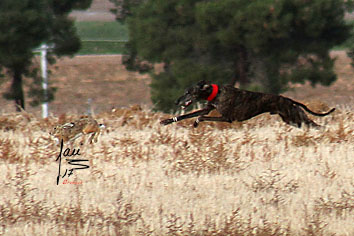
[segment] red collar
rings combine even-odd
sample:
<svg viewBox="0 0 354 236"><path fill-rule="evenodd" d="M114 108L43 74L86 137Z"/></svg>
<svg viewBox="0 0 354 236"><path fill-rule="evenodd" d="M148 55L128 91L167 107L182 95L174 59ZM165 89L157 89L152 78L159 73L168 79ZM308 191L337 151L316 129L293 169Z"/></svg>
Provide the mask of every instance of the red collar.
<svg viewBox="0 0 354 236"><path fill-rule="evenodd" d="M215 84L211 84L211 85L213 88L212 92L207 99L209 101L213 101L211 100L215 99L216 96L218 92L218 86Z"/></svg>

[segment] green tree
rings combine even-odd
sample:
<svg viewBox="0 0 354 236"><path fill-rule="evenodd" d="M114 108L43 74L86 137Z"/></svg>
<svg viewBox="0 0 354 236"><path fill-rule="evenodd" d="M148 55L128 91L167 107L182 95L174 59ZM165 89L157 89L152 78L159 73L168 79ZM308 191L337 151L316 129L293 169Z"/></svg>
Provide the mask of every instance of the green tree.
<svg viewBox="0 0 354 236"><path fill-rule="evenodd" d="M347 40L346 42L341 45L342 47L346 48L347 55L351 60L351 66L354 67L354 23L353 19L350 19L350 21L353 27L352 28L352 37Z"/></svg>
<svg viewBox="0 0 354 236"><path fill-rule="evenodd" d="M7 99L14 100L18 111L25 108L25 102L23 88L23 79L25 76L34 78L35 82L32 87L30 94L43 94L38 85L38 76L37 69L33 69L32 65L33 61L32 59L34 55L32 51L43 43L45 43L54 47L50 54L50 62L54 62L54 56L71 55L79 50L80 46L80 41L76 33L73 22L68 16L71 10L76 9L84 9L90 6L92 0L0 0L0 65L12 78L11 90L4 95ZM52 92L48 99L53 99Z"/></svg>
<svg viewBox="0 0 354 236"><path fill-rule="evenodd" d="M351 26L344 21L344 15L348 8L352 6L352 1L339 0L315 0L311 1L299 0L257 0L253 1L243 0L168 0L150 0L137 4L130 5L127 21L129 28L128 56L125 62L129 69L144 71L150 69L152 76L152 99L158 109L165 111L170 111L174 100L187 86L201 79L234 84L239 83L241 87L246 88L252 83L259 85L264 92L279 93L284 91L289 83L303 83L309 80L313 86L318 83L329 86L336 78L333 68L334 60L330 58L329 51L334 46L342 43L351 36ZM163 72L156 72L150 67L146 67L148 63L163 63L164 68ZM141 70L141 65L145 65L145 70Z"/></svg>

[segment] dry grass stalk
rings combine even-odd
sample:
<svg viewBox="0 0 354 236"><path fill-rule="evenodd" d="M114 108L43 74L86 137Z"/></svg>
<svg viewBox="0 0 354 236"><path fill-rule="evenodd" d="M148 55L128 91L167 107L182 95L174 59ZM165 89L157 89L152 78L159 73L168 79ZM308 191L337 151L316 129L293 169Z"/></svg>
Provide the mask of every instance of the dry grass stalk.
<svg viewBox="0 0 354 236"><path fill-rule="evenodd" d="M192 123L187 121L167 127L161 127L158 122L167 115L147 111L138 107L133 107L100 114L93 118L106 125L97 144L80 146L83 158L89 159L90 169L76 171L69 179L83 184L56 184L58 147L48 133L51 127L60 121L64 123L80 117L76 115L68 114L43 120L26 113L18 114L7 114L0 117L0 180L0 188L3 193L0 199L0 235L96 235L100 234L111 235L334 235L354 235L354 195L353 170L354 116L350 109L342 109L331 116L320 120L327 126L323 130L299 129L287 126L269 116L260 116L243 123L225 124L203 124L196 129L191 128Z"/></svg>

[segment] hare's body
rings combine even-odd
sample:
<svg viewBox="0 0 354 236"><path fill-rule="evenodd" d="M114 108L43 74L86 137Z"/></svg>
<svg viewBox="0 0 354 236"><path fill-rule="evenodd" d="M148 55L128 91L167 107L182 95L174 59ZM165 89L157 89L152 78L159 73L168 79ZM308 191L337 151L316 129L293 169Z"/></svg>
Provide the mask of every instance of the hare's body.
<svg viewBox="0 0 354 236"><path fill-rule="evenodd" d="M57 141L63 140L64 142L71 141L72 141L83 135L87 134L91 134L90 139L89 137L89 141L91 144L93 139L96 143L100 132L100 126L97 122L97 121L90 117L83 117L79 119L72 122L59 125L55 126L53 129L50 133L52 135L56 138L59 140Z"/></svg>

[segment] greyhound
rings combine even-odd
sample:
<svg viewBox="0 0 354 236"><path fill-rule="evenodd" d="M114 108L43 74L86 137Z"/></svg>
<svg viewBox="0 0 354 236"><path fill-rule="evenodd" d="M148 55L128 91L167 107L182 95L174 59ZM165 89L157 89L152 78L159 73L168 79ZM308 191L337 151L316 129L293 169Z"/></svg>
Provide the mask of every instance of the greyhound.
<svg viewBox="0 0 354 236"><path fill-rule="evenodd" d="M184 95L177 99L176 104L180 106L184 109L196 101L201 100L208 100L206 106L202 109L194 112L164 120L160 122L163 125L167 125L182 120L198 116L193 126L197 127L200 122L207 121L227 122L231 123L234 121L244 121L263 113L269 112L271 115L278 114L286 124L301 128L302 122L309 127L313 127L317 128L322 127L307 117L304 110L313 115L318 116L325 116L333 112L335 108L325 113L317 113L312 111L303 104L283 96L243 90L236 88L231 85L219 86L215 84L208 83L204 81L200 81L195 85L189 88L185 91ZM215 109L222 115L219 117L204 116Z"/></svg>

